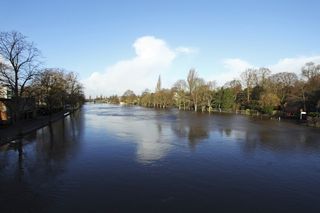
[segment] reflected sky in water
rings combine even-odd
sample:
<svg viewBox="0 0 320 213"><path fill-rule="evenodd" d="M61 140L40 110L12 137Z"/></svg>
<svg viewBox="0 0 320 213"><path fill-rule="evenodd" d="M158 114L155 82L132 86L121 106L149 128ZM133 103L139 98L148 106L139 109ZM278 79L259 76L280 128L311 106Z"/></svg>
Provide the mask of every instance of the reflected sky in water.
<svg viewBox="0 0 320 213"><path fill-rule="evenodd" d="M4 212L98 212L213 212L281 212L285 211L296 212L320 212L320 129L309 128L289 122L270 120L260 120L238 115L197 113L174 110L157 110L138 107L131 107L97 104L86 104L82 111L36 131L14 144L3 146L0 150L0 205Z"/></svg>
<svg viewBox="0 0 320 213"><path fill-rule="evenodd" d="M88 112L86 119L89 125L95 126L103 132L105 131L125 141L133 142L137 145L136 150L136 157L139 162L144 163L149 163L160 159L166 155L172 147L172 144L170 143L172 132L168 125L156 118L161 117L161 113L156 111L147 110L143 111L139 108L117 107L93 107Z"/></svg>

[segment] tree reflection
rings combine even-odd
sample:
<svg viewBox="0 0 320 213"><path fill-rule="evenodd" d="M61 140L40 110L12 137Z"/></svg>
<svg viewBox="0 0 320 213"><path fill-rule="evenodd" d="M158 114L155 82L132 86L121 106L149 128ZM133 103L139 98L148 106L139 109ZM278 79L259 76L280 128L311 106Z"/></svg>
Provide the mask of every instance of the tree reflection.
<svg viewBox="0 0 320 213"><path fill-rule="evenodd" d="M285 131L285 130L280 131L273 128L269 126L269 129L259 129L255 131L251 130L248 130L245 135L245 139L242 148L246 153L250 153L254 152L258 149L266 149L270 151L277 152L294 152L296 151L304 153L303 152L315 151L320 149L320 140L316 140L318 132L317 134L313 129L304 129L303 131L296 129L296 131L289 130Z"/></svg>
<svg viewBox="0 0 320 213"><path fill-rule="evenodd" d="M208 133L208 129L206 125L197 125L193 124L189 126L189 131L188 135L189 143L191 148L194 149L198 143L202 142L202 140L207 139L209 137Z"/></svg>
<svg viewBox="0 0 320 213"><path fill-rule="evenodd" d="M1 170L7 169L9 173L12 168L16 168L16 171L14 175L19 181L23 180L24 176L28 175L32 172L33 178L37 178L35 174L44 175L48 172L51 174L59 174L63 169L68 159L74 156L79 148L79 141L81 137L81 130L83 127L83 119L80 119L80 114L78 113L64 119L51 123L47 126L40 129L26 136L22 139L18 140L13 144L7 146L1 150L1 155L4 159L2 161ZM14 166L11 158L13 150L16 154L17 161L16 166ZM5 153L11 153L10 155L6 155Z"/></svg>
<svg viewBox="0 0 320 213"><path fill-rule="evenodd" d="M59 121L49 124L47 127L43 128L37 132L36 155L38 159L37 162L41 162L41 163L46 165L47 171L55 173L55 166L57 172L61 170L61 168L70 157L74 156L79 147L79 142L81 135L81 130L82 126L81 122L76 115L71 115L71 116Z"/></svg>
<svg viewBox="0 0 320 213"><path fill-rule="evenodd" d="M23 176L24 172L23 159L24 155L23 157L23 146L22 141L20 138L17 142L16 147L18 148L16 148L18 153L17 172L17 177L18 181L22 181Z"/></svg>
<svg viewBox="0 0 320 213"><path fill-rule="evenodd" d="M55 189L48 186L48 178L50 178L50 183L55 183L56 177L65 171L65 168L70 159L75 156L79 147L79 142L81 139L81 134L83 127L83 120L80 113L75 114L62 120L54 122L49 125L30 134L12 144L1 147L0 154L1 159L0 170L0 176L2 181L0 189L1 192L6 192L5 196L1 194L0 203L3 204L1 208L6 212L13 212L12 209L15 203L23 204L23 211L30 212L42 212L49 205L49 201L37 195L44 193L49 193Z"/></svg>
<svg viewBox="0 0 320 213"><path fill-rule="evenodd" d="M305 151L311 151L320 149L320 145L319 140L316 139L318 134L316 130L310 128L306 128L293 124L284 122L278 123L274 121L252 121L247 118L242 118L240 119L234 119L234 121L228 124L228 122L225 123L224 128L220 128L220 132L221 136L233 139L233 142L241 141L240 145L242 149L245 153L253 153L257 150L266 149L270 151L276 152Z"/></svg>
<svg viewBox="0 0 320 213"><path fill-rule="evenodd" d="M320 140L318 139L318 133L316 129L302 127L298 125L286 122L279 122L268 120L257 120L242 116L226 115L220 115L214 114L213 117L207 116L203 116L200 114L192 114L188 112L179 112L177 116L177 122L172 122L171 127L172 131L180 138L184 138L188 140L190 147L193 149L200 143L209 137L214 140L218 139L225 142L232 143L238 143L242 150L246 153L252 153L262 149L274 152L290 152L294 151L303 152L310 152L320 149ZM219 132L220 137L215 136L214 132ZM210 136L209 132L213 132L212 136ZM227 138L231 140L225 140L222 138Z"/></svg>
<svg viewBox="0 0 320 213"><path fill-rule="evenodd" d="M197 145L197 144L201 143L203 140L209 138L209 131L210 125L209 121L210 117L206 115L206 116L201 115L203 114L183 112L179 112L177 116L178 117L177 122L173 122L171 126L172 131L180 138L187 138L191 149L195 149Z"/></svg>

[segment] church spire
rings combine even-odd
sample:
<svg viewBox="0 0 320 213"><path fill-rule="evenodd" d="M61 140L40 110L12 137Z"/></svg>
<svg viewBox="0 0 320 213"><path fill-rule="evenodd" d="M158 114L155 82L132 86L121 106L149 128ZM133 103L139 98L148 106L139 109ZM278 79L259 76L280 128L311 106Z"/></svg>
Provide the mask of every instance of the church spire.
<svg viewBox="0 0 320 213"><path fill-rule="evenodd" d="M155 92L159 92L161 89L161 76L159 75L156 87Z"/></svg>

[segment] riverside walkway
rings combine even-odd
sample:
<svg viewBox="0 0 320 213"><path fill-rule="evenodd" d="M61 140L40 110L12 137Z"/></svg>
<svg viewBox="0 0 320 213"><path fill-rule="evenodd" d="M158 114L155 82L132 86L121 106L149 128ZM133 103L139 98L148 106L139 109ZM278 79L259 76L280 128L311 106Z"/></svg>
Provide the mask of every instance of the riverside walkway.
<svg viewBox="0 0 320 213"><path fill-rule="evenodd" d="M28 120L20 121L22 122L18 125L13 125L6 127L4 127L0 128L0 146L5 144L27 134L31 132L47 125L51 122L53 122L63 118L69 115L71 113L69 112L60 112L49 116L40 116L36 118Z"/></svg>

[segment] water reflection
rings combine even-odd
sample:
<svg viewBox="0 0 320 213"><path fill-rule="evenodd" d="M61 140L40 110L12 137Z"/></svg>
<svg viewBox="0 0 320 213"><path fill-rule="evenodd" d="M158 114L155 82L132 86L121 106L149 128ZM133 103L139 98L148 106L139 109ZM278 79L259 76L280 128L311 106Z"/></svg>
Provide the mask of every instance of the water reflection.
<svg viewBox="0 0 320 213"><path fill-rule="evenodd" d="M223 117L224 120L220 125L219 120L222 118L215 118L217 124L218 122L220 136L228 139L232 142L240 142L240 146L245 153L253 153L260 149L264 149L275 152L282 152L299 151L303 150L308 151L316 151L320 149L320 145L319 130L305 127L294 124L295 123L282 122L254 120L247 117L238 116L238 117L233 116L231 117Z"/></svg>
<svg viewBox="0 0 320 213"><path fill-rule="evenodd" d="M15 212L15 205L11 205L13 200L21 205L26 212L36 212L43 211L48 204L48 200L43 197L38 197L38 194L42 194L44 190L52 196L56 194L49 192L56 187L56 183L55 177L63 173L70 160L75 157L80 147L80 140L83 129L83 121L79 112L60 121L55 122L46 127L34 132L20 140L18 140L11 144L1 147L0 154L0 177L1 181L0 194L0 202L2 209L1 211L8 212ZM47 182L50 178L52 186L47 187Z"/></svg>
<svg viewBox="0 0 320 213"><path fill-rule="evenodd" d="M63 162L67 160L69 156L73 155L78 150L79 146L79 142L81 131L79 123L75 122L75 118L71 117L73 118L68 118L64 120L56 122L38 131L36 139L37 140L36 147L37 156L45 162L49 164L52 162Z"/></svg>
<svg viewBox="0 0 320 213"><path fill-rule="evenodd" d="M80 117L80 112L62 120L52 123L49 125L32 133L24 138L20 140L15 141L15 143L9 144L3 147L0 153L4 160L1 160L0 165L0 170L11 170L14 166L8 162L8 158L17 158L17 171L16 177L21 180L24 175L29 175L41 172L49 172L53 174L58 173L65 164L70 156L74 156L79 148L79 140L82 132L83 122Z"/></svg>
<svg viewBox="0 0 320 213"><path fill-rule="evenodd" d="M143 111L139 108L131 107L114 107L106 108L100 107L95 109L88 116L89 125L91 124L99 127L117 136L123 140L137 143L136 152L137 161L141 163L150 163L160 159L167 154L172 146L169 142L170 136L170 129L159 119L154 119L161 117L162 113L158 111L148 110ZM100 113L97 113L96 109Z"/></svg>
<svg viewBox="0 0 320 213"><path fill-rule="evenodd" d="M209 116L206 114L186 112L174 110L168 111L131 107L105 106L99 105L90 108L86 119L89 126L93 126L98 129L101 128L123 140L136 143L136 157L139 162L144 163L148 163L159 160L167 156L170 151L176 148L177 142L181 143L187 141L191 150L195 150L198 145L206 141L210 143L221 142L239 143L240 148L246 153L254 152L258 149L266 149L277 152L293 150L310 147L318 149L319 145L318 140L314 140L318 134L315 130L302 127L291 123L270 121L254 120L244 116L226 115L214 114Z"/></svg>
<svg viewBox="0 0 320 213"><path fill-rule="evenodd" d="M184 139L185 137L188 141L189 145L191 149L195 149L196 145L206 139L209 138L210 122L209 122L211 118L207 115L187 112L177 112L177 117L178 117L177 121L171 123L171 128L177 137Z"/></svg>
<svg viewBox="0 0 320 213"><path fill-rule="evenodd" d="M158 110L135 107L123 107L107 105L86 105L81 113L75 115L54 123L31 134L12 146L0 147L0 200L1 212L73 212L75 208L81 212L87 212L98 206L100 212L131 212L152 212L155 208L167 213L174 208L175 212L199 212L199 206L219 212L246 212L266 206L266 212L275 212L279 206L291 212L297 208L304 210L319 202L320 170L319 155L320 151L319 130L283 122L255 120L242 116L215 114L211 115L173 110ZM228 204L229 210L225 204L227 199ZM296 206L291 206L293 200Z"/></svg>

